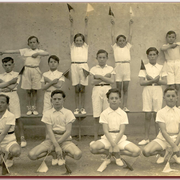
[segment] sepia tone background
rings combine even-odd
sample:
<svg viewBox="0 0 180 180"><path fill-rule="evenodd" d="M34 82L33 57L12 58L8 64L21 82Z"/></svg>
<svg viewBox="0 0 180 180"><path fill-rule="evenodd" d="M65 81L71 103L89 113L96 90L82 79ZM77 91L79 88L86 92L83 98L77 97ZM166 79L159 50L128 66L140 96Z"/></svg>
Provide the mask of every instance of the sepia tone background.
<svg viewBox="0 0 180 180"><path fill-rule="evenodd" d="M146 55L147 48L153 46L159 49L165 42L165 36L168 30L175 30L177 34L177 41L180 41L180 35L179 31L180 27L180 17L179 13L180 7L180 3L90 3L95 10L89 13L89 24L88 28L89 34L89 52L88 63L90 68L98 63L95 58L96 52L100 49L106 49L109 53L109 59L107 64L114 66L114 62L113 51L111 47L111 42L110 29L111 31L110 17L108 14L110 5L115 17L116 26L115 35L123 34L128 37L129 23L130 16L129 14L130 6L134 13L133 35L131 53L131 80L129 90L128 106L131 111L141 111L142 107L142 100L141 96L142 92L142 87L139 86L138 76L141 58L146 64L148 61ZM63 72L70 67L70 54L69 43L70 37L69 33L70 29L69 14L67 3L0 3L0 34L1 32L0 50L4 50L19 49L27 47L27 40L29 36L34 35L38 37L40 42L40 49L46 50L51 54L57 55L61 60L59 70ZM74 8L75 12L72 14L74 19L74 25L75 29L74 33L84 32L84 18L86 14L87 3L68 3ZM65 106L66 107L74 111L75 104L71 102L74 97L74 89L71 85L70 80L66 79L66 82L63 88L66 92L67 96ZM91 97L92 87L89 82L89 85L86 89L86 103L85 107L88 114L92 114L92 110ZM22 114L26 113L25 93L24 90L19 89L20 100L21 104ZM18 55L13 55L16 64L15 71L20 71L24 63L22 57ZM38 91L38 111L42 113L43 95L43 91ZM40 66L41 71L44 72L48 70L47 57L43 57ZM162 65L165 59L161 51L158 61ZM2 67L0 67L0 72L3 73ZM8 55L3 55L2 58Z"/></svg>

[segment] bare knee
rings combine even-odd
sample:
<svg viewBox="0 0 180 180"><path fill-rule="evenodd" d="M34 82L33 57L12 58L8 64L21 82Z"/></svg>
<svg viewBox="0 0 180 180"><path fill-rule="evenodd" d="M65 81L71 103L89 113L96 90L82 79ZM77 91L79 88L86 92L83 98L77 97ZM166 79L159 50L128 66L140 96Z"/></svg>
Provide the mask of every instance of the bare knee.
<svg viewBox="0 0 180 180"><path fill-rule="evenodd" d="M132 155L134 157L136 157L140 155L141 154L141 150L138 146L138 148L134 149L134 151Z"/></svg>
<svg viewBox="0 0 180 180"><path fill-rule="evenodd" d="M149 157L150 155L150 150L149 152L148 148L144 147L144 148L142 152L145 157Z"/></svg>
<svg viewBox="0 0 180 180"><path fill-rule="evenodd" d="M79 150L80 151L76 151L74 154L74 158L75 160L79 160L82 156L82 152Z"/></svg>
<svg viewBox="0 0 180 180"><path fill-rule="evenodd" d="M98 150L96 145L95 144L91 144L93 145L90 145L90 152L93 154L97 154Z"/></svg>
<svg viewBox="0 0 180 180"><path fill-rule="evenodd" d="M37 159L37 155L34 153L35 152L31 150L28 154L28 157L32 160L36 160Z"/></svg>
<svg viewBox="0 0 180 180"><path fill-rule="evenodd" d="M13 147L14 148L10 150L10 154L11 153L13 157L19 157L21 153L21 150L19 146L20 145Z"/></svg>

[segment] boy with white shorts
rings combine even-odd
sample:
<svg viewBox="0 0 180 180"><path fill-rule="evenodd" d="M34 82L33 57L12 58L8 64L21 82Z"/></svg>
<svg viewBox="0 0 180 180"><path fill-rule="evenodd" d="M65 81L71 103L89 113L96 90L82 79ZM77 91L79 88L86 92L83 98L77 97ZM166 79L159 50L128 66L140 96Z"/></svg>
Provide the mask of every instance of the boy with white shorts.
<svg viewBox="0 0 180 180"><path fill-rule="evenodd" d="M11 167L13 164L13 158L16 157L20 156L21 151L19 146L17 142L16 143L16 138L14 133L15 127L15 115L8 111L9 101L9 97L3 94L0 94L0 154L8 154L8 156L6 162L7 167Z"/></svg>
<svg viewBox="0 0 180 180"><path fill-rule="evenodd" d="M178 98L177 94L177 90L173 87L167 87L164 91L164 97L166 104L166 106L162 109L157 112L156 123L158 123L158 125L160 129L159 133L156 138L143 148L143 155L147 157L159 154L159 159L158 157L157 163L163 163L167 154L167 150L165 150L169 147L171 147L174 153L173 157L176 163L180 164L180 157L178 157L180 152L179 144L180 140L180 128L179 130L180 124L180 109L176 107L177 100Z"/></svg>
<svg viewBox="0 0 180 180"><path fill-rule="evenodd" d="M134 157L136 157L140 155L140 148L133 143L127 140L127 137L128 136L124 135L125 129L126 124L128 124L128 118L126 112L125 112L119 107L120 103L121 94L119 90L119 89L114 88L116 89L110 89L107 93L106 95L109 103L109 107L101 113L99 122L103 125L104 136L101 137L101 139L94 142L90 143L90 149L91 153L96 154L104 154L107 156L103 163L105 167L106 166L111 163L111 155L114 157L118 166L123 166L123 163L120 157L120 155L126 155Z"/></svg>
<svg viewBox="0 0 180 180"><path fill-rule="evenodd" d="M162 88L161 85L166 85L167 77L166 78L167 75L165 71L163 71L163 66L157 63L158 53L159 53L157 49L153 47L151 47L147 49L146 53L149 60L149 63L145 65L145 70L140 70L139 74L140 84L140 85L144 87L142 95L143 103L143 110L145 113L145 138L137 144L140 145L144 145L148 143L149 143L149 137L150 125L152 113L153 113L153 117L155 121L156 113L156 112L162 108L163 96ZM159 130L157 125L155 125L156 131L156 135L157 135Z"/></svg>
<svg viewBox="0 0 180 180"><path fill-rule="evenodd" d="M107 99L106 94L109 89L111 89L111 84L113 84L115 79L115 73L113 69L113 67L107 65L106 63L108 59L108 53L104 50L100 50L97 52L97 56L96 58L98 61L98 65L95 66L91 68L90 72L91 84L94 86L92 92L92 104L93 108L94 126L94 139L96 140L98 139L99 123L99 117L102 111L106 109L108 107L108 103Z"/></svg>
<svg viewBox="0 0 180 180"><path fill-rule="evenodd" d="M14 62L13 58L9 57L6 57L2 59L2 65L6 73L0 74L0 81L1 79L0 86L0 93L9 96L10 98L9 108L10 112L14 114L16 119L16 124L18 129L18 133L20 134L21 147L25 147L27 144L27 143L24 137L24 127L22 122L20 118L21 116L21 112L19 98L17 91L17 87L19 83L20 79L18 72L14 72L13 70L14 66Z"/></svg>

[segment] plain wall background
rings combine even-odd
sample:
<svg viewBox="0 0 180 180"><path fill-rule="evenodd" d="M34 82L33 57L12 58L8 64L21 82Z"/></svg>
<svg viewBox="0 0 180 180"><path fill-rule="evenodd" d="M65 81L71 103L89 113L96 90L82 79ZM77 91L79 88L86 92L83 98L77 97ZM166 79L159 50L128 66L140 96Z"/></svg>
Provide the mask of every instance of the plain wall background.
<svg viewBox="0 0 180 180"><path fill-rule="evenodd" d="M89 54L88 63L90 68L97 64L95 57L98 50L103 49L107 50L109 54L109 59L107 64L114 67L114 62L113 51L111 47L111 35L110 37L111 28L109 12L109 7L110 5L115 17L115 24L116 22L115 32L116 36L123 33L127 38L129 27L129 21L130 17L129 12L131 6L134 13L133 35L131 53L131 80L129 88L128 108L132 111L141 111L142 107L142 100L141 96L142 92L142 88L139 84L138 75L142 58L145 64L148 62L146 54L146 50L151 46L155 47L159 50L162 45L166 42L165 39L166 33L170 30L174 30L177 34L177 41L180 41L180 12L180 3L89 3L93 6L94 11L90 12L89 17L88 29L89 35ZM67 3L0 3L0 31L1 35L0 46L0 51L16 49L19 49L27 47L27 39L32 35L37 36L40 42L39 48L48 51L50 55L54 54L61 58L59 70L63 72L70 67L70 51L69 47L70 35L70 31L69 12L67 7ZM75 34L79 32L84 33L84 20L86 13L87 3L68 3L76 10L73 14L74 20ZM63 88L67 96L65 106L66 107L74 111L74 87L71 86L71 82L67 78ZM85 107L88 114L92 114L92 108L91 97L92 87L89 82L89 85L86 89L86 103ZM14 71L20 71L23 65L23 58L19 55L3 55L1 58L8 56L12 56L15 61L15 66ZM18 91L20 99L22 114L26 113L26 98L24 90L19 88ZM38 91L38 111L42 113L43 97L43 91ZM48 65L47 61L48 57L43 57L40 66L41 71L44 72L48 70ZM164 59L163 53L160 51L158 62L163 65ZM4 72L3 68L0 65L0 73Z"/></svg>

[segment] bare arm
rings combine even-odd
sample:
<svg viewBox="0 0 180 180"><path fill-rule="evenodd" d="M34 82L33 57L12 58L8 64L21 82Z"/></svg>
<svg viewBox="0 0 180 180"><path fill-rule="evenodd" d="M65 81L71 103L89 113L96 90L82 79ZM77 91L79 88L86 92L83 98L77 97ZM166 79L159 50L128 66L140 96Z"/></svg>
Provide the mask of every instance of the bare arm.
<svg viewBox="0 0 180 180"><path fill-rule="evenodd" d="M33 54L32 57L35 58L38 56L48 56L49 54L49 53L45 51L43 52L38 52Z"/></svg>
<svg viewBox="0 0 180 180"><path fill-rule="evenodd" d="M70 43L72 44L73 43L74 33L73 20L72 16L70 15L69 14L70 26Z"/></svg>
<svg viewBox="0 0 180 180"><path fill-rule="evenodd" d="M124 134L125 130L125 124L121 124L120 127L120 131L117 135L115 141L116 144L118 144L118 143Z"/></svg>
<svg viewBox="0 0 180 180"><path fill-rule="evenodd" d="M171 48L173 48L177 47L177 44L168 44L161 47L162 52L163 51L165 51Z"/></svg>
<svg viewBox="0 0 180 180"><path fill-rule="evenodd" d="M133 27L133 22L132 18L129 22L129 35L127 40L130 44L131 43L133 31L132 25Z"/></svg>
<svg viewBox="0 0 180 180"><path fill-rule="evenodd" d="M59 82L53 85L53 86L58 89L59 89L63 86L64 82L65 81L57 81Z"/></svg>
<svg viewBox="0 0 180 180"><path fill-rule="evenodd" d="M18 78L13 78L13 79L7 82L4 82L0 83L0 88L5 88L12 84L16 84Z"/></svg>
<svg viewBox="0 0 180 180"><path fill-rule="evenodd" d="M140 77L139 80L141 86L146 86L154 84L152 83L157 83L158 81L157 82L158 78L158 76L155 80L155 78L151 80L147 80L143 77Z"/></svg>
<svg viewBox="0 0 180 180"><path fill-rule="evenodd" d="M0 52L1 55L6 54L20 54L20 51L18 50L6 50L8 51L4 51Z"/></svg>
<svg viewBox="0 0 180 180"><path fill-rule="evenodd" d="M112 45L114 45L116 41L115 40L115 22L111 17L111 25L112 23L111 30L111 37Z"/></svg>
<svg viewBox="0 0 180 180"><path fill-rule="evenodd" d="M112 84L114 83L115 79L114 75L111 75L111 77L108 77L100 75L94 75L94 78L97 79L101 79L101 81L103 81L107 83Z"/></svg>
<svg viewBox="0 0 180 180"><path fill-rule="evenodd" d="M167 85L167 76L165 76L161 78L162 79L158 81L157 84L162 85Z"/></svg>
<svg viewBox="0 0 180 180"><path fill-rule="evenodd" d="M86 44L88 44L88 16L86 16L85 19L85 28L84 32L85 40Z"/></svg>
<svg viewBox="0 0 180 180"><path fill-rule="evenodd" d="M46 81L42 83L41 84L41 88L42 90L46 90L50 87L53 86L58 83L59 79L58 78L53 80L54 81L52 81L47 78L49 80L47 83Z"/></svg>
<svg viewBox="0 0 180 180"><path fill-rule="evenodd" d="M90 74L90 77L91 85L93 85L93 86L100 83L102 81L99 79L95 79L93 74Z"/></svg>
<svg viewBox="0 0 180 180"><path fill-rule="evenodd" d="M1 131L0 138L0 144L2 142L5 137L8 133L9 130L12 125L6 125L2 132Z"/></svg>

